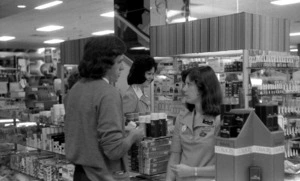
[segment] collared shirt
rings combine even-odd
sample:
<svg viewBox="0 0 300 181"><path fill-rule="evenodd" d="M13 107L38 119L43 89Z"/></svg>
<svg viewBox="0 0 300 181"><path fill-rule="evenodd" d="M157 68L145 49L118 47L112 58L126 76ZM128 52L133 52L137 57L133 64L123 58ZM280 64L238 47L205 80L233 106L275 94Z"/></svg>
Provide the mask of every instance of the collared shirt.
<svg viewBox="0 0 300 181"><path fill-rule="evenodd" d="M101 78L109 84L109 80L107 78L103 77L104 78Z"/></svg>
<svg viewBox="0 0 300 181"><path fill-rule="evenodd" d="M132 85L132 87L138 98L139 100L143 95L144 94L140 87L136 85Z"/></svg>
<svg viewBox="0 0 300 181"><path fill-rule="evenodd" d="M140 112L141 113L149 112L150 110L150 100L148 96L146 96L138 85L131 85L127 90L124 95L123 98L123 105L124 113Z"/></svg>
<svg viewBox="0 0 300 181"><path fill-rule="evenodd" d="M219 127L219 119L212 117L205 116L201 115L198 119L194 121L195 117L194 111L193 113L188 111L183 114L178 116L176 121L171 148L171 152L180 153L181 157L180 163L185 164L192 167L198 167L215 165L215 155L214 150L215 140L215 136ZM187 181L193 181L198 179L195 177L185 177L184 180Z"/></svg>

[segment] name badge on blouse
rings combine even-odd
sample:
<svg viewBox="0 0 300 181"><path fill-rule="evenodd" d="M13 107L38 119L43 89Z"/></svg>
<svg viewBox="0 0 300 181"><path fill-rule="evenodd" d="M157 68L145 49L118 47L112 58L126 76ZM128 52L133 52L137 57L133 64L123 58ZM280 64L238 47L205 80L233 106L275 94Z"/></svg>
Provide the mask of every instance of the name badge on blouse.
<svg viewBox="0 0 300 181"><path fill-rule="evenodd" d="M201 131L199 135L200 137L204 137L208 134L204 131Z"/></svg>
<svg viewBox="0 0 300 181"><path fill-rule="evenodd" d="M183 125L181 130L182 130L183 133L187 128L187 126L185 125Z"/></svg>
<svg viewBox="0 0 300 181"><path fill-rule="evenodd" d="M205 124L209 125L213 125L213 120L208 120L204 119L203 122Z"/></svg>

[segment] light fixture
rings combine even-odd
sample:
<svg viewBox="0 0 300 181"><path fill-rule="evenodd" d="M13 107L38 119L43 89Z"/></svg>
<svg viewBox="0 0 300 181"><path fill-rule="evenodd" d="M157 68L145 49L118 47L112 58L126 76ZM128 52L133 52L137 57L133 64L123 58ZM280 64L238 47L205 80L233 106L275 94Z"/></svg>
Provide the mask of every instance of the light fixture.
<svg viewBox="0 0 300 181"><path fill-rule="evenodd" d="M149 50L149 48L141 46L142 47L133 47L129 49L131 50Z"/></svg>
<svg viewBox="0 0 300 181"><path fill-rule="evenodd" d="M15 39L15 37L11 36L1 36L0 39L0 41L7 41Z"/></svg>
<svg viewBox="0 0 300 181"><path fill-rule="evenodd" d="M26 8L26 5L17 5L18 8Z"/></svg>
<svg viewBox="0 0 300 181"><path fill-rule="evenodd" d="M112 30L102 30L104 31L93 32L92 35L100 36L103 35L112 34L115 32Z"/></svg>
<svg viewBox="0 0 300 181"><path fill-rule="evenodd" d="M169 18L177 15L181 13L181 11L175 10L168 10L167 13L167 17Z"/></svg>
<svg viewBox="0 0 300 181"><path fill-rule="evenodd" d="M52 2L41 5L34 8L35 9L40 10L52 7L60 4L64 2L62 1L52 1Z"/></svg>
<svg viewBox="0 0 300 181"><path fill-rule="evenodd" d="M298 52L298 49L290 49L290 52Z"/></svg>
<svg viewBox="0 0 300 181"><path fill-rule="evenodd" d="M100 14L100 16L105 17L114 17L114 11L109 12Z"/></svg>
<svg viewBox="0 0 300 181"><path fill-rule="evenodd" d="M290 33L290 36L300 36L300 32L295 32L297 33Z"/></svg>
<svg viewBox="0 0 300 181"><path fill-rule="evenodd" d="M65 41L61 39L52 39L50 40L44 41L45 44L55 44L60 43Z"/></svg>
<svg viewBox="0 0 300 181"><path fill-rule="evenodd" d="M15 121L12 119L0 119L0 123L12 123ZM19 122L19 119L16 119L16 122Z"/></svg>
<svg viewBox="0 0 300 181"><path fill-rule="evenodd" d="M36 31L41 31L48 32L57 30L65 28L63 26L51 25L48 26L42 27L36 29Z"/></svg>
<svg viewBox="0 0 300 181"><path fill-rule="evenodd" d="M278 0L274 1L271 1L271 4L278 5L288 5L293 4L300 3L300 0Z"/></svg>
<svg viewBox="0 0 300 181"><path fill-rule="evenodd" d="M171 23L181 23L186 21L186 18L184 17L180 18L178 18L171 21ZM188 19L188 21L192 21L197 19L198 18L192 17L189 16Z"/></svg>

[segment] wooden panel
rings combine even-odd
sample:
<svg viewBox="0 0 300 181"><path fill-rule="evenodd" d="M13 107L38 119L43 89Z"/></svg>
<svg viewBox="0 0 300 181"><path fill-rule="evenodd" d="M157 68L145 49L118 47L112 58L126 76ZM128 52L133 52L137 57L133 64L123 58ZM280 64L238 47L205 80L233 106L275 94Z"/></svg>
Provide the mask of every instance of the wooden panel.
<svg viewBox="0 0 300 181"><path fill-rule="evenodd" d="M251 40L253 40L252 36L253 38L252 30L253 32L252 26L253 28L253 18L251 14L245 13L244 22L245 20L245 38L244 36L245 45L244 49L253 49L253 41Z"/></svg>
<svg viewBox="0 0 300 181"><path fill-rule="evenodd" d="M253 49L277 51L284 51L288 50L289 42L289 21L285 20L246 13L240 13L236 14L206 19L202 19L191 22L187 22L173 25L165 25L163 29L162 26L158 26L151 28L150 38L152 42L151 45L151 55L156 56L162 56L178 54L203 52L231 50L248 49Z"/></svg>
<svg viewBox="0 0 300 181"><path fill-rule="evenodd" d="M155 27L150 27L150 38L151 36L150 43L150 51L151 49L150 54L152 56L158 55L157 50L158 47L157 46L158 42L157 44L157 35L158 37L157 33L157 29L159 28Z"/></svg>
<svg viewBox="0 0 300 181"><path fill-rule="evenodd" d="M285 21L278 21L278 43L279 41L278 46L278 51L280 51L284 50L285 43L284 42L285 37L284 32L284 27L285 29L284 22Z"/></svg>
<svg viewBox="0 0 300 181"><path fill-rule="evenodd" d="M210 18L210 28L209 26L210 34L210 38L209 40L210 46L209 48L211 52L216 51L218 51L219 50L218 45L219 38L218 29L219 29L218 26L218 19L217 17L215 18Z"/></svg>
<svg viewBox="0 0 300 181"><path fill-rule="evenodd" d="M273 41L272 46L272 50L275 51L279 51L279 37L278 32L279 34L278 28L279 22L277 18L272 18L272 23L273 21L272 28L272 39Z"/></svg>
<svg viewBox="0 0 300 181"><path fill-rule="evenodd" d="M209 19L204 19L199 22L201 22L200 37L201 38L200 45L201 43L200 48L200 52L208 52L209 50Z"/></svg>
<svg viewBox="0 0 300 181"><path fill-rule="evenodd" d="M169 44L168 42L169 50L169 55L174 55L178 52L176 52L177 48L176 49L177 38L176 40L177 33L176 24L171 24L173 25L169 25L168 28L168 34Z"/></svg>
<svg viewBox="0 0 300 181"><path fill-rule="evenodd" d="M259 22L260 16L258 15L254 15L251 17L253 17L252 36L253 34L252 38L253 46L252 44L252 49L256 49L256 50L260 49L260 45L259 47L260 41L260 28L259 24L260 26Z"/></svg>
<svg viewBox="0 0 300 181"><path fill-rule="evenodd" d="M265 16L260 16L259 23L260 28L259 29L260 38L259 43L259 49L263 49L266 50L267 48L266 44L267 40L267 25L266 20L267 20Z"/></svg>
<svg viewBox="0 0 300 181"><path fill-rule="evenodd" d="M284 50L282 51L289 52L290 50L290 35L289 37L290 31L290 21L286 19L284 21L284 27L285 25L284 31L285 29L284 33L285 39L285 43ZM298 54L300 54L299 48L298 50Z"/></svg>
<svg viewBox="0 0 300 181"><path fill-rule="evenodd" d="M185 40L184 38L185 42L184 43L185 53L192 53L193 51L193 22L189 22L185 23Z"/></svg>
<svg viewBox="0 0 300 181"><path fill-rule="evenodd" d="M225 30L225 35L224 39L225 41L224 45L223 50L232 50L233 48L232 43L233 45L232 38L234 36L233 31L233 26L232 28L233 20L233 16L229 15L228 15L226 16L225 17L225 27L224 32Z"/></svg>
<svg viewBox="0 0 300 181"><path fill-rule="evenodd" d="M193 52L200 52L200 43L198 42L201 42L201 38L200 33L201 35L201 30L200 21L194 21L192 22L193 26L192 28L193 28L192 34L193 32L192 36L193 36L192 40Z"/></svg>
<svg viewBox="0 0 300 181"><path fill-rule="evenodd" d="M226 42L226 36L225 38L226 34L226 30L225 32L226 24L226 17L219 17L219 22L218 20L219 27L218 31L219 30L218 36L219 38L219 50L224 50L226 45L225 46Z"/></svg>
<svg viewBox="0 0 300 181"><path fill-rule="evenodd" d="M176 23L177 37L176 35L177 39L177 43L176 41L177 48L176 50L177 54L181 54L185 53L184 50L184 41L185 43L184 38L185 40L184 33L184 23L178 23L177 25Z"/></svg>

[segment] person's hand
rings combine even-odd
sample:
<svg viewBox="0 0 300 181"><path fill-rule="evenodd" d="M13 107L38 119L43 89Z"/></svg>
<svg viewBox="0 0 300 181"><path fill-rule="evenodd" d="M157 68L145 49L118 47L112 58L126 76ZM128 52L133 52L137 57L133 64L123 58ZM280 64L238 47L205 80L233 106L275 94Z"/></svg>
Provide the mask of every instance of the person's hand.
<svg viewBox="0 0 300 181"><path fill-rule="evenodd" d="M125 130L128 131L133 130L131 129L136 129L136 125L137 126L135 122L131 121L125 126Z"/></svg>
<svg viewBox="0 0 300 181"><path fill-rule="evenodd" d="M184 164L179 164L175 165L170 165L171 170L179 177L186 177L191 176L193 175L194 167L191 167Z"/></svg>
<svg viewBox="0 0 300 181"><path fill-rule="evenodd" d="M144 132L145 134L145 130L142 128L136 127L138 128L130 130L130 134L133 134L134 139L137 141L143 140L141 139L145 136Z"/></svg>

